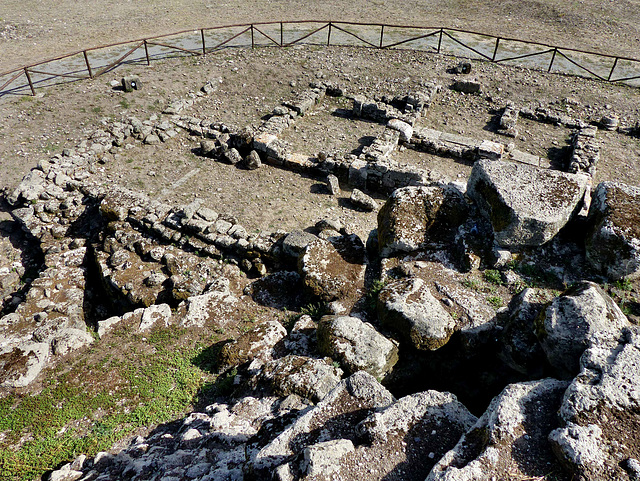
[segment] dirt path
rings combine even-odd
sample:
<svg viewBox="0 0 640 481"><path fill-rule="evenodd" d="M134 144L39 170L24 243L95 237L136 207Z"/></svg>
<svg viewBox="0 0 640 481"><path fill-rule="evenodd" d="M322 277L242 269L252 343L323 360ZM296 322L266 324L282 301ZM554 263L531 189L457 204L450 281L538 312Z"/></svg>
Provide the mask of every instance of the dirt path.
<svg viewBox="0 0 640 481"><path fill-rule="evenodd" d="M387 0L359 1L330 0L319 2L273 0L268 2L252 0L229 0L222 2L211 0L188 1L184 0L120 0L112 2L65 0L55 2L4 0L0 6L0 72L65 53L103 44L168 33L186 29L248 22L310 19L373 22L457 28L624 56L640 56L640 2L636 0L605 2L594 0L510 0L499 2L444 0L436 4L414 0L391 2Z"/></svg>

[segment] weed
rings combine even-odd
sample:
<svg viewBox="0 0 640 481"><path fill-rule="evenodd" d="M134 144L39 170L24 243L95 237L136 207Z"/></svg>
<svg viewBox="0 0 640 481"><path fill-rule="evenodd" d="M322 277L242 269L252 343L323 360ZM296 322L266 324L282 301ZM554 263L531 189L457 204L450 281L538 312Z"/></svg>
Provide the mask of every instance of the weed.
<svg viewBox="0 0 640 481"><path fill-rule="evenodd" d="M93 113L97 114L101 114L102 110L103 109L99 106L96 106L91 109Z"/></svg>
<svg viewBox="0 0 640 481"><path fill-rule="evenodd" d="M496 309L501 308L504 304L504 302L502 298L498 296L488 296L487 301L490 305Z"/></svg>
<svg viewBox="0 0 640 481"><path fill-rule="evenodd" d="M500 272L498 270L492 269L488 269L483 272L483 276L485 280L486 281L492 284L498 285L502 285L503 283Z"/></svg>
<svg viewBox="0 0 640 481"><path fill-rule="evenodd" d="M132 106L126 98L122 98L119 103L122 109L128 109Z"/></svg>
<svg viewBox="0 0 640 481"><path fill-rule="evenodd" d="M302 307L300 311L302 315L309 315L313 319L317 321L326 313L326 306L321 303L315 304L311 303L306 306Z"/></svg>
<svg viewBox="0 0 640 481"><path fill-rule="evenodd" d="M386 284L383 280L378 279L373 281L366 295L366 304L370 311L374 311L376 308L379 294Z"/></svg>
<svg viewBox="0 0 640 481"><path fill-rule="evenodd" d="M481 286L479 281L475 279L466 279L462 281L461 282L462 285L467 288L475 291L479 290Z"/></svg>
<svg viewBox="0 0 640 481"><path fill-rule="evenodd" d="M617 280L614 284L614 288L624 291L631 291L633 287L631 282L628 278L624 278L624 279Z"/></svg>

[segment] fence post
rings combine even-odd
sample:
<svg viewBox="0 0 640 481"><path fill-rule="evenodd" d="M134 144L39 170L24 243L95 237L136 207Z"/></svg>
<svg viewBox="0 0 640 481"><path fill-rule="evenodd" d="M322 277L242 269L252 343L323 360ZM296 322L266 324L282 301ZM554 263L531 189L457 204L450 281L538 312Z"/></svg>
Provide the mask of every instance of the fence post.
<svg viewBox="0 0 640 481"><path fill-rule="evenodd" d="M251 42L252 50L255 46L254 41L254 27L252 23L250 28L251 30Z"/></svg>
<svg viewBox="0 0 640 481"><path fill-rule="evenodd" d="M500 41L500 37L497 37L495 47L492 58L492 62L495 62L499 46Z"/></svg>
<svg viewBox="0 0 640 481"><path fill-rule="evenodd" d="M282 48L283 44L283 22L280 22L280 45Z"/></svg>
<svg viewBox="0 0 640 481"><path fill-rule="evenodd" d="M380 41L379 48L383 48L383 44L384 28L385 27L384 24L382 25L381 26Z"/></svg>
<svg viewBox="0 0 640 481"><path fill-rule="evenodd" d="M607 81L611 81L611 79L613 75L615 69L617 65L619 59L620 58L616 57L614 63L608 76Z"/></svg>
<svg viewBox="0 0 640 481"><path fill-rule="evenodd" d="M147 41L146 39L142 41L144 42L145 54L148 67L150 64L150 59L148 49Z"/></svg>
<svg viewBox="0 0 640 481"><path fill-rule="evenodd" d="M441 50L441 46L443 35L443 28L441 28L440 31L439 39L438 43L437 52L439 54Z"/></svg>
<svg viewBox="0 0 640 481"><path fill-rule="evenodd" d="M202 54L205 55L206 55L206 45L205 40L204 29L201 29L202 50Z"/></svg>
<svg viewBox="0 0 640 481"><path fill-rule="evenodd" d="M548 73L550 73L556 56L557 51L557 47L555 48L554 48L552 56L548 69Z"/></svg>
<svg viewBox="0 0 640 481"><path fill-rule="evenodd" d="M85 49L83 52L86 65L90 78L93 79L93 75L91 67L89 61L88 57L87 52Z"/></svg>
<svg viewBox="0 0 640 481"><path fill-rule="evenodd" d="M330 46L331 31L332 27L332 23L330 22L329 21L328 29L327 46Z"/></svg>
<svg viewBox="0 0 640 481"><path fill-rule="evenodd" d="M34 86L30 75L28 71L27 67L25 67L24 70L26 76L31 90L33 96L37 95L36 94Z"/></svg>

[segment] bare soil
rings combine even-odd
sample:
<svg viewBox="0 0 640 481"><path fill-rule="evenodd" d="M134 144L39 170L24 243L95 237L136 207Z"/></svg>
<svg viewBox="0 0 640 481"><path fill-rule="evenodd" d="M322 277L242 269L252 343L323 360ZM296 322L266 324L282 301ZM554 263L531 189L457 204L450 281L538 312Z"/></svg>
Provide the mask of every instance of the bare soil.
<svg viewBox="0 0 640 481"><path fill-rule="evenodd" d="M405 25L458 28L495 35L631 57L640 50L640 9L636 0L605 2L594 0L512 0L501 2L446 0L434 4L411 0L407 2L392 2L380 0L365 3L336 0L317 2L275 0L267 2L255 0L229 0L224 2L175 0L119 0L111 2L82 2L67 0L52 2L5 0L0 8L0 49L3 53L0 72L19 67L24 64L95 46L170 33L181 30L261 21L322 20L365 22L380 22Z"/></svg>

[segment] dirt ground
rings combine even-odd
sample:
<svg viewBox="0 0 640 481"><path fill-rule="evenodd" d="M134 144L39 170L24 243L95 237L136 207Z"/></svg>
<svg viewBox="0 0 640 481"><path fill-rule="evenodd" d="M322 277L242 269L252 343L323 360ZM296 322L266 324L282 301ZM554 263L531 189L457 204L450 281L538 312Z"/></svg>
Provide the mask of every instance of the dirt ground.
<svg viewBox="0 0 640 481"><path fill-rule="evenodd" d="M496 134L497 119L508 99L523 107L545 106L587 121L597 121L605 114L616 113L624 123L635 123L640 117L640 90L628 87L475 61L471 77L483 84L483 95L466 95L447 89L455 76L446 72L458 60L454 58L413 51L386 51L339 47L325 48L308 46L292 48L228 49L202 57L189 57L123 67L102 77L48 88L43 99L26 96L5 102L0 112L0 157L3 167L0 185L10 192L37 162L85 140L105 122L135 116L142 120L165 117L160 113L170 101L196 91L209 79L222 78L219 89L183 113L220 122L235 130L257 124L281 102L292 99L313 81L328 80L342 85L347 95L364 94L370 97L403 95L432 80L445 86L418 125L474 138L515 144L515 148L542 156L567 155L571 129L522 119L516 140ZM118 155L106 155L98 170L105 181L113 181L136 190L143 190L153 198L180 204L201 196L210 207L234 216L251 231L305 228L324 217L337 217L365 237L375 225L375 215L353 211L346 201L349 191L337 198L327 195L322 179L313 179L268 166L253 173L198 156L199 139L183 134L167 143L154 146L133 145ZM346 98L326 99L310 114L300 119L281 136L298 152L313 156L320 151L356 153L383 129L379 124L350 118L351 101ZM633 185L640 185L640 140L619 133L601 131L602 153L596 181L622 179ZM393 159L430 170L434 180L466 180L472 165L400 148ZM127 94L110 86L109 81L130 73L140 74L144 89ZM180 185L185 176L194 176Z"/></svg>
<svg viewBox="0 0 640 481"><path fill-rule="evenodd" d="M95 46L174 32L187 29L263 21L318 20L373 22L431 27L459 28L490 34L624 56L635 56L640 49L640 10L637 0L603 1L595 0L514 0L491 2L476 0L444 0L436 2L413 0L398 2L379 0L364 2L333 0L318 2L274 0L266 2L255 0L199 1L175 0L119 0L110 2L65 0L55 2L32 0L4 0L0 6L0 73L36 61Z"/></svg>

